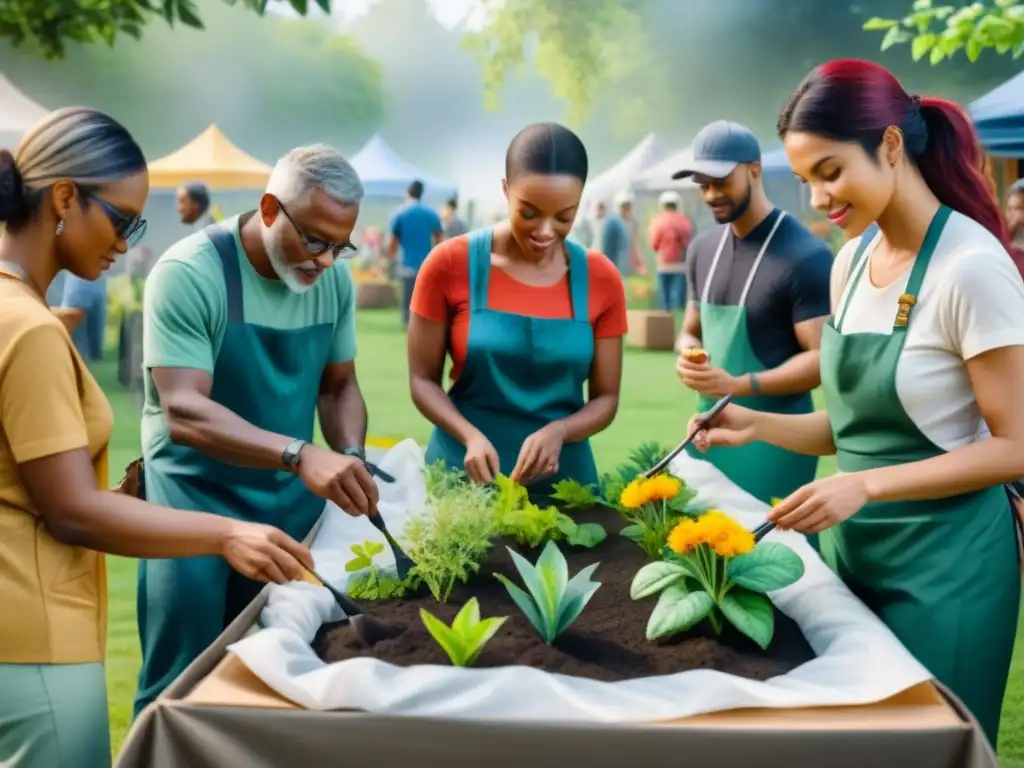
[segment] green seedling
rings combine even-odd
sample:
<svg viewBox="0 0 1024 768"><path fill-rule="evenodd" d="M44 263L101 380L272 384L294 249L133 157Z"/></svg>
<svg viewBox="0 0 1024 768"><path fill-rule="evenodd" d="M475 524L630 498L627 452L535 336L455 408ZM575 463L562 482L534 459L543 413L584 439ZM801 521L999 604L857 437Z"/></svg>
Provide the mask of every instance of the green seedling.
<svg viewBox="0 0 1024 768"><path fill-rule="evenodd" d="M549 645L577 619L601 584L589 580L597 567L597 563L584 568L570 580L568 576L568 567L564 556L553 542L549 541L534 565L509 548L509 552L525 587L525 591L501 574L494 574L505 586L510 596L545 641Z"/></svg>
<svg viewBox="0 0 1024 768"><path fill-rule="evenodd" d="M508 617L496 617L481 619L478 601L474 596L459 611L450 627L425 609L420 609L420 617L426 629L448 656L454 666L463 667L472 666L482 650L504 623Z"/></svg>

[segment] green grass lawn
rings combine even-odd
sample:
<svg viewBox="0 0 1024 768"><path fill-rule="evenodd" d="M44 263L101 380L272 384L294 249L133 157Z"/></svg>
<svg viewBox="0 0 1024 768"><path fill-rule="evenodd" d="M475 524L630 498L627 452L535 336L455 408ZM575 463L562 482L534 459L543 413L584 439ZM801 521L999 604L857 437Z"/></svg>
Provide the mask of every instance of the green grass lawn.
<svg viewBox="0 0 1024 768"><path fill-rule="evenodd" d="M668 353L630 349L626 351L621 403L617 421L605 432L593 439L593 445L600 465L607 469L623 459L631 448L644 441L653 440L673 446L683 437L688 418L693 414L695 399L676 379L673 356ZM359 314L358 372L369 411L369 431L373 436L402 438L411 437L425 444L431 429L412 404L408 394L405 339L394 311L364 311ZM139 662L139 651L135 617L135 561L110 557L110 617L107 667L113 744L116 754L130 725L132 699ZM138 415L129 396L116 381L116 364L105 361L94 369L114 407L116 427L111 446L111 469L114 481L119 480L124 467L139 454ZM1015 658L1002 728L1001 747L1005 767L1024 768L1024 631L1018 634L1020 651ZM835 469L832 459L821 462L819 474L829 474Z"/></svg>

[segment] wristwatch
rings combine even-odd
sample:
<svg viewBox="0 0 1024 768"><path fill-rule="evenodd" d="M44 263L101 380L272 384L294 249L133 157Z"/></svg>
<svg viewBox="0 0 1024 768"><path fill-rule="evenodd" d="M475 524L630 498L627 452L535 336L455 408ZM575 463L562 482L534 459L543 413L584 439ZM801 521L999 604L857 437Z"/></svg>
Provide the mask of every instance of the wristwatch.
<svg viewBox="0 0 1024 768"><path fill-rule="evenodd" d="M300 461L300 453L303 447L308 444L306 440L296 439L287 445L283 451L281 457L284 467L293 468L297 467Z"/></svg>
<svg viewBox="0 0 1024 768"><path fill-rule="evenodd" d="M341 452L344 455L353 456L365 461L365 451L361 448L352 446L344 448Z"/></svg>

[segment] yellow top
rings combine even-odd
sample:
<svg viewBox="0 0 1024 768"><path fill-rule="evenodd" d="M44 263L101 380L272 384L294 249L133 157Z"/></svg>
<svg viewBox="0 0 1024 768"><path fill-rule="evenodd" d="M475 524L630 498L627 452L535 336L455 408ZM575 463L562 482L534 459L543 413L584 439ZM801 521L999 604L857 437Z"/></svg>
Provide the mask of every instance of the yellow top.
<svg viewBox="0 0 1024 768"><path fill-rule="evenodd" d="M0 663L90 663L104 660L107 608L105 559L100 553L59 543L49 534L43 519L20 480L17 464L87 447L101 488L107 487L107 448L114 420L108 400L75 349L64 326L34 291L23 282L0 272L0 617Z"/></svg>

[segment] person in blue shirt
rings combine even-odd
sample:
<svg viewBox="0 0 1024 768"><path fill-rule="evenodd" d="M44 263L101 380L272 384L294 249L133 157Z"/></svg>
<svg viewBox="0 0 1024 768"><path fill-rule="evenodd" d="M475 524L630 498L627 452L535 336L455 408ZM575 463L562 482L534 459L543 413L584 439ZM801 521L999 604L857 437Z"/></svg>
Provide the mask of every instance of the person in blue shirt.
<svg viewBox="0 0 1024 768"><path fill-rule="evenodd" d="M408 202L394 214L390 225L391 237L388 248L388 257L394 260L402 250L397 272L401 281L401 305L403 326L408 327L412 293L419 268L433 247L443 240L443 227L440 217L436 211L422 202L424 184L417 179L408 186Z"/></svg>
<svg viewBox="0 0 1024 768"><path fill-rule="evenodd" d="M84 320L71 331L73 341L83 359L88 362L99 362L102 358L106 330L107 310L107 288L106 277L102 276L96 280L87 280L69 273L65 280L61 307L81 310L84 314Z"/></svg>

